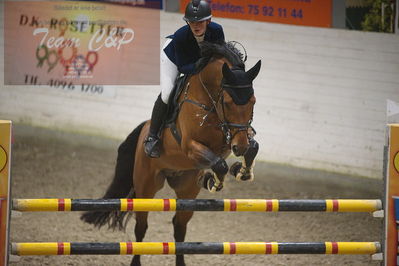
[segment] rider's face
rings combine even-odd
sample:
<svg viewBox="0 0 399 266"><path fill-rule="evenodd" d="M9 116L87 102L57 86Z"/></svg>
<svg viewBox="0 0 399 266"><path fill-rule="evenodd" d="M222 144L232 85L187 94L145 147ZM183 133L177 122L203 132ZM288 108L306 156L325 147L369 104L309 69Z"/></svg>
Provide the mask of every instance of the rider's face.
<svg viewBox="0 0 399 266"><path fill-rule="evenodd" d="M205 33L207 25L209 24L209 20L205 20L205 21L194 22L190 22L188 23L192 32L195 36L201 36Z"/></svg>

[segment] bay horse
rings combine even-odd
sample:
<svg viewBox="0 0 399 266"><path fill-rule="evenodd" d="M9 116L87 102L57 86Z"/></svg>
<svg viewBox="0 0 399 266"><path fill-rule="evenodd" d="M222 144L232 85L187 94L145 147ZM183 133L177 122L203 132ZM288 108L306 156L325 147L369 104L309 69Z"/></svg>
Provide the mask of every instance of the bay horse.
<svg viewBox="0 0 399 266"><path fill-rule="evenodd" d="M227 43L221 44L202 43L201 48L202 57L197 66L198 72L190 76L184 84L183 90L177 98L179 110L176 120L174 131L164 128L163 133L160 158L148 158L144 152L144 140L149 130L149 121L144 122L137 127L133 131L119 147L114 178L103 198L153 198L157 192L164 186L165 180L175 192L178 199L195 199L200 191L202 186L212 192L219 191L223 186L223 181L230 169L225 160L232 150L235 156L243 156L243 161L232 165L229 172L239 180L252 180L254 159L258 151L258 143L253 139L255 132L251 125L255 100L252 82L258 74L261 64L260 60L250 70L246 71L242 55L233 45ZM126 212L98 212L85 212L80 218L85 222L100 227L106 224L111 228L124 230L130 217ZM176 212L173 218L174 236L176 242L184 242L187 224L193 215L192 211ZM148 212L136 212L136 223L134 231L137 243L143 241L148 226L147 222ZM176 255L176 265L185 265L184 255ZM135 255L132 260L131 265L141 265L139 255ZM177 132L180 137L175 137ZM207 168L212 171L206 172Z"/></svg>

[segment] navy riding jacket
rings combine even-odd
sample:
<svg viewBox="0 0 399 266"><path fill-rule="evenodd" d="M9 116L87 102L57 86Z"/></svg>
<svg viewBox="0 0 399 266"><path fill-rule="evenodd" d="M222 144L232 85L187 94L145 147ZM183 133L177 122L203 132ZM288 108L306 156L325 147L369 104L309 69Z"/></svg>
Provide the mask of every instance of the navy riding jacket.
<svg viewBox="0 0 399 266"><path fill-rule="evenodd" d="M195 70L195 63L200 57L200 49L196 40L193 34L188 25L186 25L177 30L174 34L167 37L173 39L164 49L164 51L168 57L177 67L179 72L186 74L192 74ZM212 22L207 25L206 33L205 31L204 41L215 43L224 42L224 34L222 26L214 22Z"/></svg>

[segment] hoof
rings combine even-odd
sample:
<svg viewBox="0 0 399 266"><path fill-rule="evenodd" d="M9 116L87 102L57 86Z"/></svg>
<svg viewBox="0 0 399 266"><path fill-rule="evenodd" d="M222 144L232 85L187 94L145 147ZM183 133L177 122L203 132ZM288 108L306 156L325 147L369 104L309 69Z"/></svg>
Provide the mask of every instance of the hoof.
<svg viewBox="0 0 399 266"><path fill-rule="evenodd" d="M254 180L254 175L252 173L244 174L242 174L241 172L236 176L236 180L241 181L250 181L250 182Z"/></svg>
<svg viewBox="0 0 399 266"><path fill-rule="evenodd" d="M252 168L249 169L245 167L242 166L244 165L240 162L235 162L230 168L229 173L234 176L237 181L253 181L254 179Z"/></svg>
<svg viewBox="0 0 399 266"><path fill-rule="evenodd" d="M219 182L217 182L217 180L214 174L209 172L206 172L203 179L204 181L204 188L208 190L209 192L214 193L221 190L223 187L223 183Z"/></svg>
<svg viewBox="0 0 399 266"><path fill-rule="evenodd" d="M238 162L236 162L230 167L229 172L232 176L236 177L242 167L242 163L237 161Z"/></svg>

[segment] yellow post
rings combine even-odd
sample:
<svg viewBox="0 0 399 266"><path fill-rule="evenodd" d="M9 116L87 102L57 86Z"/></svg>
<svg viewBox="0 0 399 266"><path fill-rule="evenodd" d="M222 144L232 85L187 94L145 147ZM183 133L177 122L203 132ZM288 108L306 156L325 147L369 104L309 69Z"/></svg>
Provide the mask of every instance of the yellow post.
<svg viewBox="0 0 399 266"><path fill-rule="evenodd" d="M387 147L384 165L385 169L385 182L386 186L385 199L385 244L384 257L385 265L397 265L398 237L397 226L395 217L394 202L393 196L399 196L399 124L390 124L388 127L388 136Z"/></svg>
<svg viewBox="0 0 399 266"><path fill-rule="evenodd" d="M7 265L8 259L8 233L10 202L9 198L10 196L10 183L11 147L11 121L0 120L0 265L3 266Z"/></svg>

